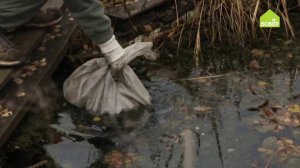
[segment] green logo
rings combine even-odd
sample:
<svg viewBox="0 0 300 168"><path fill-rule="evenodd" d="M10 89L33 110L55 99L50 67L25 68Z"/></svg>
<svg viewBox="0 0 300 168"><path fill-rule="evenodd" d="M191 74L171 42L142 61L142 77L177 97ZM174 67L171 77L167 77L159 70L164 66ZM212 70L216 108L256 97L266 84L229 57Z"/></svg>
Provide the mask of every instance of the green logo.
<svg viewBox="0 0 300 168"><path fill-rule="evenodd" d="M280 17L275 13L271 10L268 10L267 12L263 14L260 18L260 27L263 28L279 28L280 26Z"/></svg>

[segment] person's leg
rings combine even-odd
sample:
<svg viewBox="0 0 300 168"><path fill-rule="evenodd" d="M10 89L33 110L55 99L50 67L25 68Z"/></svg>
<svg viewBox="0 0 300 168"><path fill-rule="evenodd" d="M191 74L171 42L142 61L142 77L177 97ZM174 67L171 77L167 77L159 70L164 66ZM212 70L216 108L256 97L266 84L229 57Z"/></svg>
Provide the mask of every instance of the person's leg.
<svg viewBox="0 0 300 168"><path fill-rule="evenodd" d="M24 25L27 27L38 28L42 28L49 27L56 24L60 22L62 18L62 14L60 10L55 8L53 9L48 9L39 11L29 22Z"/></svg>
<svg viewBox="0 0 300 168"><path fill-rule="evenodd" d="M39 11L41 7L45 4L47 0L0 0L0 27L5 28L10 28L22 25L30 21Z"/></svg>
<svg viewBox="0 0 300 168"><path fill-rule="evenodd" d="M113 32L111 26L111 22L108 16L105 15L103 5L96 0L64 0L64 1L66 5L70 10L75 19L79 25L92 39L95 44L99 44L107 42L108 40L112 38L113 34Z"/></svg>
<svg viewBox="0 0 300 168"><path fill-rule="evenodd" d="M4 33L22 25L26 24L26 26L35 27L47 27L53 25L57 23L61 20L62 16L60 10L56 9L41 11L40 8L44 5L47 0L0 0L0 66L15 66L21 64L26 60L26 56L19 50L5 37Z"/></svg>
<svg viewBox="0 0 300 168"><path fill-rule="evenodd" d="M97 0L64 0L65 3L72 13L72 14L79 25L91 38L96 45L98 45L102 53L105 57L108 63L111 64L111 70L116 71L125 65L123 59L119 59L122 57L124 58L125 51L121 45L118 42L113 35L113 31L111 25L111 21L109 17L105 14L103 5Z"/></svg>

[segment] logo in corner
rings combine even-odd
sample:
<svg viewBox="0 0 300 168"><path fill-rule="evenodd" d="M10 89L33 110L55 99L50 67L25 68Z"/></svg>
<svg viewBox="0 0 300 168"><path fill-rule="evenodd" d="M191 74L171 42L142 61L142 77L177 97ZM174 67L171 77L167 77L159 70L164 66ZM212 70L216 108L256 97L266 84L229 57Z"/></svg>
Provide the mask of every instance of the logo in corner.
<svg viewBox="0 0 300 168"><path fill-rule="evenodd" d="M263 14L260 18L260 27L263 28L279 28L280 26L280 17L275 13L271 10L268 10L267 12Z"/></svg>

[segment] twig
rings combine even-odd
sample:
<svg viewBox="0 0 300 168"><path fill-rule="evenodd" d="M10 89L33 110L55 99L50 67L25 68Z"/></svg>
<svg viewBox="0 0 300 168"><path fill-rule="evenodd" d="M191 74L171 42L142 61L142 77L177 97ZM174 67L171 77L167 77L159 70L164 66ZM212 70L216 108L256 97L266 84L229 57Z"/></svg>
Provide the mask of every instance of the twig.
<svg viewBox="0 0 300 168"><path fill-rule="evenodd" d="M164 41L155 49L158 50L163 46L165 42Z"/></svg>
<svg viewBox="0 0 300 168"><path fill-rule="evenodd" d="M143 4L141 8L141 10L146 8L146 6L148 2L148 0L144 0Z"/></svg>
<svg viewBox="0 0 300 168"><path fill-rule="evenodd" d="M179 16L178 9L177 0L174 0L175 2L176 16L176 21L178 27L179 25Z"/></svg>
<svg viewBox="0 0 300 168"><path fill-rule="evenodd" d="M185 25L183 25L182 30L180 32L179 41L178 39L177 49L176 56L178 56L179 50L181 43L182 39L182 35L185 28Z"/></svg>
<svg viewBox="0 0 300 168"><path fill-rule="evenodd" d="M42 161L41 161L31 166L27 167L28 168L39 168L47 164L48 162L48 160L44 160Z"/></svg>
<svg viewBox="0 0 300 168"><path fill-rule="evenodd" d="M263 168L269 168L269 166L274 154L272 154L267 161L265 167Z"/></svg>
<svg viewBox="0 0 300 168"><path fill-rule="evenodd" d="M137 30L138 31L136 27L135 26L132 21L132 17L130 11L127 6L127 0L123 0L123 4L124 8L126 11L128 15L129 23L130 23L132 27L136 34Z"/></svg>
<svg viewBox="0 0 300 168"><path fill-rule="evenodd" d="M238 74L236 73L228 73L226 74L217 75L205 76L195 77L189 78L185 78L174 80L175 81L191 81L203 79L207 79L218 78L230 75Z"/></svg>

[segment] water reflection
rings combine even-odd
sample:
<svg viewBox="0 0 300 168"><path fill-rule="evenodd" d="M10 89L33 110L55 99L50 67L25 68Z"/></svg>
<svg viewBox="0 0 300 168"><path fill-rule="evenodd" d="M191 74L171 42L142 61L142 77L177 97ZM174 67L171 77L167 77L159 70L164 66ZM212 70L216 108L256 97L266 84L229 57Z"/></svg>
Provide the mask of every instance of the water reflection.
<svg viewBox="0 0 300 168"><path fill-rule="evenodd" d="M88 167L99 159L101 155L101 150L97 149L94 145L90 144L87 140L95 137L95 135L87 134L79 132L75 130L77 126L73 122L70 115L66 113L60 113L59 115L60 117L58 123L59 124L55 124L49 125L58 132L62 133L63 136L61 137L62 141L58 143L54 144L49 144L44 146L47 152L50 156L60 167L65 168L79 168Z"/></svg>
<svg viewBox="0 0 300 168"><path fill-rule="evenodd" d="M206 81L194 82L177 83L173 81L162 79L150 82L144 82L151 95L153 100L153 110L140 109L121 116L111 126L119 129L103 130L101 125L96 125L90 122L84 121L91 120L89 115L84 115L73 110L71 110L67 113L60 114L59 124L53 124L50 126L63 133L64 137L64 141L57 144L47 145L46 149L58 164L63 165L68 161L73 159L83 162L88 166L100 159L101 153L106 144L110 144L110 148L106 148L104 154L105 155L114 149L127 153L133 153L137 158L132 165L132 167L148 167L150 168L181 167L185 156L184 150L182 148L181 133L188 128L194 132L199 140L199 144L196 148L198 152L196 157L197 159L197 167L202 168L237 168L243 166L249 167L253 164L257 162L263 165L266 161L261 156L257 150L262 144L262 140L274 134L270 132L261 133L251 126L255 118L254 116L259 117L259 112L249 111L249 107L256 107L267 99L271 102L283 104L289 104L292 95L298 94L300 79L295 77L291 86L288 73L283 73L272 75L268 78L262 74L262 76L244 73ZM84 157L79 160L71 155L65 158L60 156L65 154L62 150L74 153L80 152ZM194 108L198 106L207 106L212 108L213 110L209 112L199 112ZM256 88L256 84L263 79L271 84L265 88ZM270 163L273 167L283 167L273 159ZM113 130L116 132L110 136L102 136L108 132ZM286 131L277 135L283 135L294 138ZM255 94L249 90L249 85L254 88ZM73 120L80 120L80 122L71 122L70 113ZM81 126L83 122L86 126ZM106 139L105 143L102 139ZM70 151L71 147L74 151Z"/></svg>

